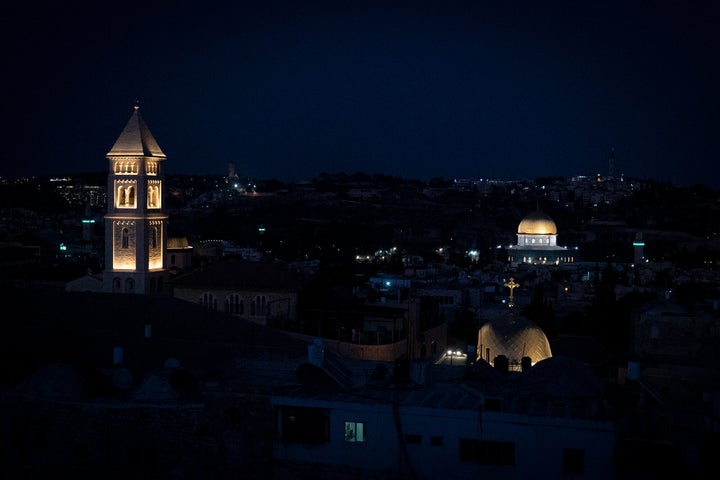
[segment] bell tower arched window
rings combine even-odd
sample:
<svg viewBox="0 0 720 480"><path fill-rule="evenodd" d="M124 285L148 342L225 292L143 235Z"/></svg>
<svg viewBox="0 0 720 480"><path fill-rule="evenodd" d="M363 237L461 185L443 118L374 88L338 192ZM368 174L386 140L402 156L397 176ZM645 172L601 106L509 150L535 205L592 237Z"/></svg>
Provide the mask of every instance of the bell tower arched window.
<svg viewBox="0 0 720 480"><path fill-rule="evenodd" d="M125 249L129 248L129 231L127 227L126 227L122 229L121 236L121 248Z"/></svg>

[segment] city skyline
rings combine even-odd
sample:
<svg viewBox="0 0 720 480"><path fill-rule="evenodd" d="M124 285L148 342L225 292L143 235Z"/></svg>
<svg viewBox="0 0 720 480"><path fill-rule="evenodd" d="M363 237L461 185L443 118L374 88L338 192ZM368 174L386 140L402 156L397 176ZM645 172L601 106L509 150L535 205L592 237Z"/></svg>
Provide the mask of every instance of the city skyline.
<svg viewBox="0 0 720 480"><path fill-rule="evenodd" d="M700 2L642 8L617 1L584 7L573 3L427 2L359 5L330 3L245 2L203 11L176 5L171 11L152 4L136 10L129 4L109 12L98 5L75 12L55 5L39 11L25 6L12 6L4 35L10 72L7 106L13 120L2 133L8 149L0 176L23 176L107 170L106 154L138 102L144 117L168 157L167 174L226 174L231 162L240 176L298 182L325 172L364 172L419 179L484 177L510 180L556 176L609 174L611 150L615 151L614 174L682 183L715 186L720 178L711 166L714 156L710 138L718 123L714 117L716 65L712 58L716 35L712 28L716 7Z"/></svg>

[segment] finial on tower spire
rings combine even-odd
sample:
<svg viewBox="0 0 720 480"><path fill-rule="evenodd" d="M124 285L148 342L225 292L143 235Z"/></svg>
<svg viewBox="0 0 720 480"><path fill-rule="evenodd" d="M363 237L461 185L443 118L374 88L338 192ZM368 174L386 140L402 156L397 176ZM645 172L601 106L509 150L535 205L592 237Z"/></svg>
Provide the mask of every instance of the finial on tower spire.
<svg viewBox="0 0 720 480"><path fill-rule="evenodd" d="M136 98L135 100L134 107L133 105L134 110L138 111L140 107L139 104L139 99Z"/></svg>

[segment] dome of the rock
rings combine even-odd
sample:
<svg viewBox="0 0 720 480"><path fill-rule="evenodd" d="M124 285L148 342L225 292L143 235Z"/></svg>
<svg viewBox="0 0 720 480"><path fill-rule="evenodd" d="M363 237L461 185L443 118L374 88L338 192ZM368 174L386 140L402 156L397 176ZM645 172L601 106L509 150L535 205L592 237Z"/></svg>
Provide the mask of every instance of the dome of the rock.
<svg viewBox="0 0 720 480"><path fill-rule="evenodd" d="M557 235L557 228L555 223L550 216L540 210L536 210L525 216L519 224L517 234L534 235Z"/></svg>

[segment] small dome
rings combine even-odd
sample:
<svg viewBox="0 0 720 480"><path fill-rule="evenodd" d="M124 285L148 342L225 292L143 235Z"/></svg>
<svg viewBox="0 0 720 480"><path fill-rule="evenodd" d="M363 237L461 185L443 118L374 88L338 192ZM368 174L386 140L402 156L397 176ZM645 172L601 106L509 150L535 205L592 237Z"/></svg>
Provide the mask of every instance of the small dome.
<svg viewBox="0 0 720 480"><path fill-rule="evenodd" d="M524 317L512 314L488 321L480 329L478 333L478 353L484 358L489 347L490 361L492 363L497 355L504 355L512 365L520 365L524 356L530 357L533 364L552 356L550 345L546 336L540 327L530 320Z"/></svg>
<svg viewBox="0 0 720 480"><path fill-rule="evenodd" d="M536 210L525 216L518 226L518 234L543 235L557 235L557 227L553 220L545 213L539 210Z"/></svg>

